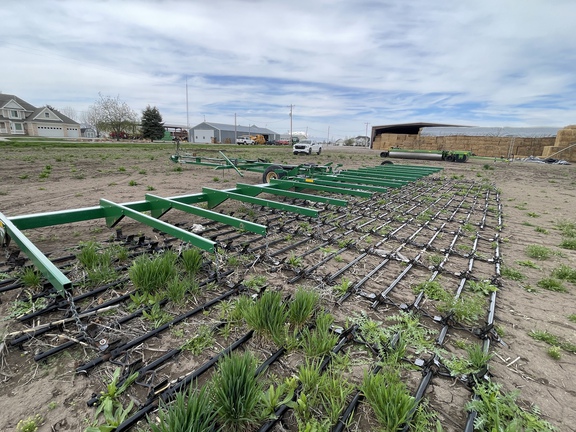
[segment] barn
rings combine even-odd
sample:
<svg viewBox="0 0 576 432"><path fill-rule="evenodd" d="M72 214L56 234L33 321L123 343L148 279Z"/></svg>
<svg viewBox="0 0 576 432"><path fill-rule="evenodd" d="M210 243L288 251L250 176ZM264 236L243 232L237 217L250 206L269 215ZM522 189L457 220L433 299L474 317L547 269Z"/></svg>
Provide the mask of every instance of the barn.
<svg viewBox="0 0 576 432"><path fill-rule="evenodd" d="M470 151L477 156L515 158L523 158L531 156L546 158L551 157L576 162L576 126L558 127L475 127L428 123L408 123L377 126L372 127L372 143L371 148L377 150L387 150L393 147L400 148L423 150L463 150Z"/></svg>
<svg viewBox="0 0 576 432"><path fill-rule="evenodd" d="M248 126L234 125L219 123L207 122L203 122L189 130L190 142L199 143L223 143L225 144L236 143L236 138L243 135L262 135L268 141L280 139L280 134L266 128L257 127L256 125Z"/></svg>

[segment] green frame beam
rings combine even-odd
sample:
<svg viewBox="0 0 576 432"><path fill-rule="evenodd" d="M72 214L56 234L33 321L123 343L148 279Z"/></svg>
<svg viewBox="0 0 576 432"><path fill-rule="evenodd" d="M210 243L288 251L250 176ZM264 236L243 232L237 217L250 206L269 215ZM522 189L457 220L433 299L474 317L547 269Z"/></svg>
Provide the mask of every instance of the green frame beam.
<svg viewBox="0 0 576 432"><path fill-rule="evenodd" d="M328 186L314 183L314 179L305 180L304 182L291 180L277 179L271 179L270 183L270 187L275 188L284 189L295 188L296 191L307 190L305 189L323 191L333 193L355 196L369 198L373 195L373 193L359 190Z"/></svg>
<svg viewBox="0 0 576 432"><path fill-rule="evenodd" d="M45 256L8 218L0 212L0 219L1 223L5 228L7 237L5 242L8 244L11 238L42 273L55 288L61 296L65 297L65 291L72 288L72 282Z"/></svg>
<svg viewBox="0 0 576 432"><path fill-rule="evenodd" d="M161 197L151 194L146 194L145 198L150 204L150 208L152 217L156 218L160 217L172 208L219 222L244 230L265 236L267 232L267 226L225 215L220 213L186 204L173 200Z"/></svg>
<svg viewBox="0 0 576 432"><path fill-rule="evenodd" d="M380 177L372 177L365 174L348 172L342 172L337 175L338 178L341 178L349 182L353 183L357 182L361 183L387 187L398 188L403 186L410 182L409 180L403 179L396 179Z"/></svg>
<svg viewBox="0 0 576 432"><path fill-rule="evenodd" d="M207 195L208 208L212 208L222 203L227 199L231 199L239 201L282 210L316 218L318 215L318 211L310 208L287 204L250 196L239 193L239 189L227 190L219 190L208 188L203 188L203 192Z"/></svg>
<svg viewBox="0 0 576 432"><path fill-rule="evenodd" d="M358 177L359 178L378 179L382 181L401 182L407 183L413 181L422 177L429 174L414 173L410 174L398 172L398 173L393 172L377 171L361 170L363 171L350 171L342 172L341 175Z"/></svg>
<svg viewBox="0 0 576 432"><path fill-rule="evenodd" d="M171 235L209 252L214 252L216 243L212 241L170 224L134 210L126 206L104 199L100 199L100 204L104 211L107 225L111 228L118 223L122 218L126 216L151 227Z"/></svg>
<svg viewBox="0 0 576 432"><path fill-rule="evenodd" d="M356 187L365 186L373 186L387 188L391 187L394 188L398 188L403 186L407 183L391 182L392 181L375 180L360 176L346 175L339 174L335 176L319 176L314 178L315 181L316 179L335 182L342 182L351 185L356 185Z"/></svg>
<svg viewBox="0 0 576 432"><path fill-rule="evenodd" d="M250 196L255 196L261 193L267 193L290 198L301 199L316 202L320 202L345 207L349 203L345 200L325 197L286 190L285 190L263 185L253 185L237 183L237 188L243 194L247 192Z"/></svg>
<svg viewBox="0 0 576 432"><path fill-rule="evenodd" d="M336 177L332 176L321 176L320 178L308 179L295 179L300 183L306 184L306 188L311 184L315 184L325 186L330 186L340 188L347 188L353 190L362 190L367 191L378 192L382 193L386 192L388 188L385 187L375 186L364 184L347 182L340 180Z"/></svg>

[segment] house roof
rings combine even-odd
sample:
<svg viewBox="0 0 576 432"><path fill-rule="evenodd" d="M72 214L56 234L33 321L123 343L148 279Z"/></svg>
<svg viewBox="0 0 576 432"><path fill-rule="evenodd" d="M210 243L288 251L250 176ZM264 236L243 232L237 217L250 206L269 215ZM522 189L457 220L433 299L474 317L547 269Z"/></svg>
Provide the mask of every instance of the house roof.
<svg viewBox="0 0 576 432"><path fill-rule="evenodd" d="M7 104L12 100L13 100L25 109L25 111L31 113L30 115L26 115L26 120L44 123L54 123L75 124L79 124L79 123L61 113L61 112L53 108L49 108L45 106L37 108L25 101L18 97L14 95L0 93L0 108L4 107ZM60 118L61 122L57 120L41 118L36 119L37 116L45 110L46 108L53 112L56 116Z"/></svg>
<svg viewBox="0 0 576 432"><path fill-rule="evenodd" d="M23 107L26 111L34 112L37 109L34 106L14 95L0 93L0 108L5 106L6 104L12 100L13 100Z"/></svg>
<svg viewBox="0 0 576 432"><path fill-rule="evenodd" d="M278 135L278 133L266 128L257 127L256 125L248 126L234 125L219 123L207 122L203 122L191 129L201 128L203 124L210 126L218 130L225 131L235 131L235 130L239 133L252 133L257 134L268 135L273 134Z"/></svg>

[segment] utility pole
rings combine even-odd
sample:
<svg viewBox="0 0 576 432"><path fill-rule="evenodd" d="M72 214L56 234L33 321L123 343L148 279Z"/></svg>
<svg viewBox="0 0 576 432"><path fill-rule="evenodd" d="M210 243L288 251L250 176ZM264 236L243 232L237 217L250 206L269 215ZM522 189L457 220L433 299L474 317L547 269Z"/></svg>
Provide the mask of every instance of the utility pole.
<svg viewBox="0 0 576 432"><path fill-rule="evenodd" d="M186 126L187 124L187 129L189 129L189 105L188 96L188 92L187 75L186 78L186 117L187 121Z"/></svg>
<svg viewBox="0 0 576 432"><path fill-rule="evenodd" d="M234 115L234 116L235 135L234 136L234 144L238 143L237 142L237 121L236 112Z"/></svg>
<svg viewBox="0 0 576 432"><path fill-rule="evenodd" d="M369 123L367 121L365 124L366 128L366 130L365 135L367 139L366 144L367 148L368 147L371 140L371 138L368 138L368 136L367 132Z"/></svg>
<svg viewBox="0 0 576 432"><path fill-rule="evenodd" d="M327 144L330 144L330 126L328 126L327 142Z"/></svg>
<svg viewBox="0 0 576 432"><path fill-rule="evenodd" d="M291 103L290 108L290 141L289 145L292 145L293 126L293 106Z"/></svg>

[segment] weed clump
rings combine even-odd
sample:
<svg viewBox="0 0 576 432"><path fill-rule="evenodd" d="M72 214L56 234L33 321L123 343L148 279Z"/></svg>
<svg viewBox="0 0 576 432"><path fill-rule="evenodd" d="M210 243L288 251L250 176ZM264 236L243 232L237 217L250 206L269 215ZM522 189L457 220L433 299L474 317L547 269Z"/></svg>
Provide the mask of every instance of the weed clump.
<svg viewBox="0 0 576 432"><path fill-rule="evenodd" d="M138 257L133 263L129 270L129 276L135 286L143 292L153 294L154 292L163 288L172 280L177 276L176 259L176 255L172 252L166 252L163 254L151 257L144 255Z"/></svg>
<svg viewBox="0 0 576 432"><path fill-rule="evenodd" d="M466 408L469 411L475 411L477 415L474 425L475 430L483 430L487 431L498 430L522 431L523 430L551 431L555 430L553 426L546 421L539 418L539 413L535 407L532 411L526 411L522 409L517 405L516 401L519 395L517 391L506 393L501 392L501 385L490 382L480 383L475 387L477 399L467 403Z"/></svg>
<svg viewBox="0 0 576 432"><path fill-rule="evenodd" d="M384 371L383 373L371 374L365 374L361 389L381 425L385 425L387 430L394 431L399 430L401 426L409 419L409 415L416 407L415 399L411 396L404 383L401 382L399 376L394 373Z"/></svg>
<svg viewBox="0 0 576 432"><path fill-rule="evenodd" d="M158 423L156 424L150 421L148 425L152 432L169 432L176 431L201 432L211 430L216 415L207 391L205 387L199 390L191 385L187 392L178 392L174 402L169 405L162 405L158 413Z"/></svg>
<svg viewBox="0 0 576 432"><path fill-rule="evenodd" d="M263 389L256 377L256 361L250 351L240 355L234 353L222 359L218 364L218 369L211 383L211 397L217 420L222 426L224 430L238 431L245 430L259 422L260 416L257 410Z"/></svg>
<svg viewBox="0 0 576 432"><path fill-rule="evenodd" d="M520 271L510 267L503 267L501 270L501 274L504 278L516 281L520 281L526 278L525 277Z"/></svg>
<svg viewBox="0 0 576 432"><path fill-rule="evenodd" d="M560 280L553 278L545 278L537 282L537 286L541 288L545 289L549 291L560 292L568 292L568 291L565 286L564 286Z"/></svg>
<svg viewBox="0 0 576 432"><path fill-rule="evenodd" d="M527 245L525 252L528 257L539 260L546 260L552 256L552 251L548 248L544 246L538 245Z"/></svg>

